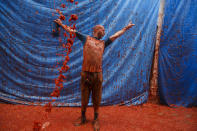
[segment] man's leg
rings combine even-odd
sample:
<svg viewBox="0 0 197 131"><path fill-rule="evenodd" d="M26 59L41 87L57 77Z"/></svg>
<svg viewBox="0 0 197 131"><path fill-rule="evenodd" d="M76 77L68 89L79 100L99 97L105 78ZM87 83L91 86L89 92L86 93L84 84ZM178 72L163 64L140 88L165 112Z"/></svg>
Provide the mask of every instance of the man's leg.
<svg viewBox="0 0 197 131"><path fill-rule="evenodd" d="M96 131L100 129L99 120L98 118L99 114L99 108L101 100L102 94L102 80L103 82L102 72L100 73L95 73L94 78L95 82L94 80L94 85L92 89L92 98L94 110L94 123L93 121L94 130L96 130Z"/></svg>
<svg viewBox="0 0 197 131"><path fill-rule="evenodd" d="M79 126L85 123L86 121L86 116L85 116L87 105L88 105L90 92L88 80L88 73L86 72L82 72L81 75L81 116L74 124L75 126Z"/></svg>

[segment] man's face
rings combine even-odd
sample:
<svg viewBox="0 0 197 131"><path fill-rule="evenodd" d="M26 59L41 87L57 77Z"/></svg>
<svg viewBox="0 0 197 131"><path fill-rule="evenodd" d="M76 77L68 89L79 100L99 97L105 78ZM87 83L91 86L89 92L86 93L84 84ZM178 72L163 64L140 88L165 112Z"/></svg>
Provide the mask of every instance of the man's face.
<svg viewBox="0 0 197 131"><path fill-rule="evenodd" d="M93 29L93 36L99 38L97 39L101 39L105 34L105 30L104 27L100 25L96 25Z"/></svg>

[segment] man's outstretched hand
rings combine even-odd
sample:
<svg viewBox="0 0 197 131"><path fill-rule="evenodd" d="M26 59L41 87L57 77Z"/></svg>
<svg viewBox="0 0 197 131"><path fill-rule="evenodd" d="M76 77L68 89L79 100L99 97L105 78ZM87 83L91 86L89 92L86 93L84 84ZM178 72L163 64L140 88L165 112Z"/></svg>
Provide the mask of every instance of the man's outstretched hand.
<svg viewBox="0 0 197 131"><path fill-rule="evenodd" d="M129 29L135 25L136 24L133 24L130 20L129 24L124 28Z"/></svg>
<svg viewBox="0 0 197 131"><path fill-rule="evenodd" d="M64 29L68 32L71 33L75 33L77 31L73 29L66 25L62 24L62 21L60 19L56 19L56 20L53 21L58 24Z"/></svg>
<svg viewBox="0 0 197 131"><path fill-rule="evenodd" d="M111 35L109 39L112 41L113 41L122 35L129 29L133 26L136 24L134 24L130 21L128 25L126 26L121 30L120 30L113 35L112 36Z"/></svg>
<svg viewBox="0 0 197 131"><path fill-rule="evenodd" d="M62 21L60 19L56 19L55 21L54 19L54 22L60 25L62 24Z"/></svg>

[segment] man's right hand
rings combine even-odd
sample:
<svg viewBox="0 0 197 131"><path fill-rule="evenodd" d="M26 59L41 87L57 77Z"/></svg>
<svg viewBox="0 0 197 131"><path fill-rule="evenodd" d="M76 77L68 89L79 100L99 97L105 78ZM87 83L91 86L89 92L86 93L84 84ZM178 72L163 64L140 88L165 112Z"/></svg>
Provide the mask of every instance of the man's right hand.
<svg viewBox="0 0 197 131"><path fill-rule="evenodd" d="M53 21L58 24L64 29L68 32L71 33L75 33L77 31L72 29L68 26L61 23L63 22L59 19L57 19Z"/></svg>
<svg viewBox="0 0 197 131"><path fill-rule="evenodd" d="M56 19L55 21L54 19L54 22L60 25L62 25L62 21L60 19Z"/></svg>

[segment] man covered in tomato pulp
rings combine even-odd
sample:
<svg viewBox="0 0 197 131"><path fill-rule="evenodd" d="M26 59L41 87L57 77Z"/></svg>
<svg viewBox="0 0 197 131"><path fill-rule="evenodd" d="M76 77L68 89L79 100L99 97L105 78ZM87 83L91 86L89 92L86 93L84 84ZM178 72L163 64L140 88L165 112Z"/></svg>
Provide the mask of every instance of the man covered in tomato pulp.
<svg viewBox="0 0 197 131"><path fill-rule="evenodd" d="M101 39L105 34L105 28L101 25L96 25L93 29L93 37L85 35L77 31L70 28L69 26L63 25L60 19L58 19L54 21L68 32L71 33L75 33L79 40L81 40L84 45L83 50L83 62L81 76L81 105L82 103L81 110L81 115L79 119L74 123L75 126L79 126L86 123L87 122L85 114L86 110L89 100L90 93L92 93L92 98L94 110L94 119L93 124L94 130L98 131L100 128L98 116L99 114L99 106L101 101L102 91L102 83L103 79L102 72L102 61L104 50L107 46L108 46L115 40L123 34L135 24L130 23L122 29L117 32L106 40L101 40Z"/></svg>

